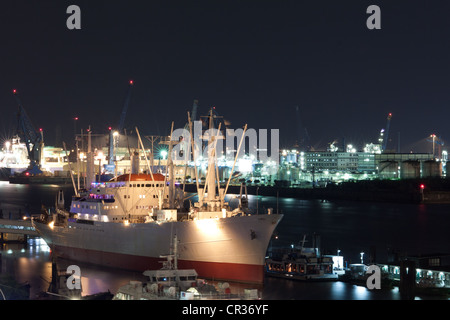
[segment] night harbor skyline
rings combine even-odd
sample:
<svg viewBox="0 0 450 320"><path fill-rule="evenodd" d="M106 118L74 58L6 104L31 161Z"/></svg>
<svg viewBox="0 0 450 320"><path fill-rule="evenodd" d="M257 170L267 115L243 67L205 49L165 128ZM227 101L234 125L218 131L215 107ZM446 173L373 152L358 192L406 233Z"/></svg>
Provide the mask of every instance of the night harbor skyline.
<svg viewBox="0 0 450 320"><path fill-rule="evenodd" d="M324 150L330 142L343 139L362 148L365 143L376 142L381 128L385 128L387 113L393 113L388 148L397 150L399 136L401 152L431 152L431 143L426 141L433 132L444 141L450 134L447 123L449 96L448 83L450 45L447 36L450 24L446 16L450 5L444 2L402 1L397 3L357 1L345 2L249 1L192 2L140 1L50 1L35 3L20 1L4 4L0 21L4 49L0 54L3 74L0 81L1 139L11 136L15 131L17 106L11 90L17 89L23 104L35 127L43 128L47 145L55 144L55 136L61 134L63 141L73 139L74 117L79 117L78 128L92 127L96 133L107 132L107 128L118 124L130 80L135 81L124 126L131 129L136 126L146 134L169 134L171 120L175 122L175 127L183 127L195 98L199 100L199 114L205 115L211 106L230 123L232 128L239 128L245 124L254 129L280 129L280 147L290 147L300 141L317 150ZM369 30L365 24L370 15L365 11L373 3L381 9L381 30ZM81 9L81 30L68 30L66 23L70 15L65 12L72 3Z"/></svg>

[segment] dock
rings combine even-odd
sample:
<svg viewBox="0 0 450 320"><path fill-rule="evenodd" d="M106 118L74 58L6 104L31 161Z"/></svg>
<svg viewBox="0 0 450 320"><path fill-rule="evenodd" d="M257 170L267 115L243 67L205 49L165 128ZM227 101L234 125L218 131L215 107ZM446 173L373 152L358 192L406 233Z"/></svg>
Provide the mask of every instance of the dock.
<svg viewBox="0 0 450 320"><path fill-rule="evenodd" d="M31 219L11 220L13 219L0 219L0 243L7 242L9 241L5 239L5 234L23 235L25 242L28 236L40 236L32 225ZM16 241L18 240L13 240Z"/></svg>

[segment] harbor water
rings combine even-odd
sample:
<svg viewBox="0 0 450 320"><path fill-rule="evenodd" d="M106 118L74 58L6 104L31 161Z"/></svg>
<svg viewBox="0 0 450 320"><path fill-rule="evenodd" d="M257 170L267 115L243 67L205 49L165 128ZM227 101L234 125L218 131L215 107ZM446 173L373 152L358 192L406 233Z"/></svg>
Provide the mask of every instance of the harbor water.
<svg viewBox="0 0 450 320"><path fill-rule="evenodd" d="M361 252L366 263L370 257L383 264L393 252L411 255L449 252L450 235L446 221L450 210L450 204L402 204L308 200L255 196L249 196L249 206L255 211L262 212L270 208L275 212L283 213L284 217L276 229L270 247L297 245L305 235L319 234L321 238L322 253L337 254L338 250L347 264L361 262ZM260 289L262 300L400 300L400 295L397 288L382 290L369 290L364 287L341 282L327 282L313 283L266 277L264 285ZM51 251L41 238L29 238L26 245L9 243L0 247L1 261L0 270L3 275L9 275L15 278L17 282L30 284L30 298L34 299L39 292L47 290L52 275ZM73 191L70 186L46 185L28 185L12 184L2 181L0 185L0 210L4 218L19 218L24 215L39 213L42 206L53 207L58 189L62 188L65 192L66 207L70 206L70 199ZM76 263L81 269L83 296L108 291L115 293L119 287L133 280L146 280L141 273L107 268L80 263ZM231 284L232 289L239 291L250 286L241 284ZM238 203L236 196L230 195L227 200L233 205ZM421 297L427 299L443 299L439 297ZM62 267L74 263L64 261Z"/></svg>

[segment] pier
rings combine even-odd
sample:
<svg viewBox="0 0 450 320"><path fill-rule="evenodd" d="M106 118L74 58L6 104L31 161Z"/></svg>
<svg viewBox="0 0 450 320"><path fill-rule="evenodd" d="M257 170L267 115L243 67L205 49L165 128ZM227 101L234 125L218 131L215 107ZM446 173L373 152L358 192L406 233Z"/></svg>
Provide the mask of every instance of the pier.
<svg viewBox="0 0 450 320"><path fill-rule="evenodd" d="M24 235L23 241L27 241L26 240L28 236L39 236L37 232L32 225L31 219L14 220L8 219L0 219L0 243L10 241L5 239L4 235L7 234ZM16 239L12 241L17 241Z"/></svg>

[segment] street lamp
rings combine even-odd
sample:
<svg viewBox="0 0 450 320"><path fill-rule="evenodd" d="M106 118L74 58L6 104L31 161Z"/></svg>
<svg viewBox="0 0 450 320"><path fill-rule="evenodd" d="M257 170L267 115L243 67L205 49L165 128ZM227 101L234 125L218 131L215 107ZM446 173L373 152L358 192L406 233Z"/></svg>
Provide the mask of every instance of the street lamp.
<svg viewBox="0 0 450 320"><path fill-rule="evenodd" d="M429 136L432 137L432 146L433 160L435 157L435 140L436 136L437 135L433 134Z"/></svg>

